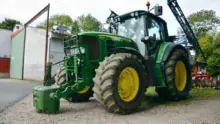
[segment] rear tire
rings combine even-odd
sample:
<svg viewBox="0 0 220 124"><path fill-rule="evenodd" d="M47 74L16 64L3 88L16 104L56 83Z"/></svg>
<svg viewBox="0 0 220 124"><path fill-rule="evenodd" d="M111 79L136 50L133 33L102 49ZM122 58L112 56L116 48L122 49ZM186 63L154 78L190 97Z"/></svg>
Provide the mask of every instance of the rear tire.
<svg viewBox="0 0 220 124"><path fill-rule="evenodd" d="M88 101L91 96L92 98L93 93L92 88L90 86L86 86L83 90L77 93L73 93L69 95L64 98L65 99L70 102L86 102ZM57 75L55 77L55 81L57 85L61 85L65 83L66 83L66 74L64 66L62 65L57 71Z"/></svg>
<svg viewBox="0 0 220 124"><path fill-rule="evenodd" d="M107 111L112 112L116 112L124 114L127 114L136 109L141 105L142 99L143 101L145 90L146 92L147 84L146 80L147 78L147 74L145 71L145 67L140 59L137 58L137 56L127 53L118 53L120 54L111 55L110 57L106 57L104 61L100 63L100 65L98 69L96 69L96 74L95 78L93 78L94 85L93 92L94 90L94 95L93 95L96 99Z"/></svg>
<svg viewBox="0 0 220 124"><path fill-rule="evenodd" d="M185 50L180 49L176 49L171 53L169 58L168 59L165 63L165 75L166 79L165 80L166 88L156 88L158 95L166 99L173 100L178 100L185 99L189 94L189 93L191 86L191 82L192 80L190 66L189 61L187 55L188 54L183 51Z"/></svg>

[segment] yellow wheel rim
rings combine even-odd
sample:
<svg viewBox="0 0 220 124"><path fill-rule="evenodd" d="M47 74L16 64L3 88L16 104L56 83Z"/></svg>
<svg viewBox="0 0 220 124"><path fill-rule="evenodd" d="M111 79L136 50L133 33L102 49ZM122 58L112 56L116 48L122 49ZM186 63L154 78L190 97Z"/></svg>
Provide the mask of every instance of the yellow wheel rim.
<svg viewBox="0 0 220 124"><path fill-rule="evenodd" d="M175 69L175 83L178 90L180 91L184 90L185 86L186 86L187 78L187 73L185 65L182 61L179 60L176 64Z"/></svg>
<svg viewBox="0 0 220 124"><path fill-rule="evenodd" d="M90 88L90 86L85 86L83 90L82 88L82 90L77 92L77 93L82 94L87 92Z"/></svg>
<svg viewBox="0 0 220 124"><path fill-rule="evenodd" d="M130 67L125 67L127 68L123 69L119 76L118 83L118 90L120 98L124 101L129 102L133 100L136 96L138 92L139 88L139 78L138 74L134 68Z"/></svg>

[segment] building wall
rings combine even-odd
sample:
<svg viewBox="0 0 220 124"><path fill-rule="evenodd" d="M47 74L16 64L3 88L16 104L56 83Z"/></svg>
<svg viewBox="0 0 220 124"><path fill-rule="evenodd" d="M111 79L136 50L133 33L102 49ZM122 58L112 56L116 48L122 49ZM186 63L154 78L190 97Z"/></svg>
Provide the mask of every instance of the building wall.
<svg viewBox="0 0 220 124"><path fill-rule="evenodd" d="M45 35L46 35L46 31L42 29L33 28L31 27L27 27L26 40L25 51L24 68L24 79L33 80L43 81L44 77L44 72L45 54L45 44L46 40Z"/></svg>
<svg viewBox="0 0 220 124"><path fill-rule="evenodd" d="M50 53L49 57L50 55L50 59L49 61L53 63L55 63L59 61L63 60L64 54L64 50L63 45L64 45L61 38L51 38L50 41ZM58 69L59 68L59 64L52 67L52 75L54 75Z"/></svg>
<svg viewBox="0 0 220 124"><path fill-rule="evenodd" d="M11 54L11 37L12 31L4 29L0 29L0 57L9 58L10 58Z"/></svg>
<svg viewBox="0 0 220 124"><path fill-rule="evenodd" d="M45 54L46 32L45 30L31 27L27 27L26 32L25 56L24 59L24 79L29 80L34 80L43 81L44 77ZM11 70L10 69L11 78L15 78L20 79L22 78L22 67L23 55L23 51L24 45L23 47L24 39L24 30L23 30L13 37L12 42L12 53ZM50 32L49 35L48 53L48 57L47 60L54 63L63 59L64 54L63 50L63 46L62 37L54 37L53 33ZM55 74L56 70L58 69L59 65L57 65L52 68L52 74Z"/></svg>

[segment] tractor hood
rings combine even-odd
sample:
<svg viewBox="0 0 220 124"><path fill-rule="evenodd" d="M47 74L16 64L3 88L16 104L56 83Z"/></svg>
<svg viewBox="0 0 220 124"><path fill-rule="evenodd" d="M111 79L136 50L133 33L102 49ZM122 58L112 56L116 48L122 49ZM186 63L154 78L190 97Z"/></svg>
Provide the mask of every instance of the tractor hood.
<svg viewBox="0 0 220 124"><path fill-rule="evenodd" d="M132 42L132 40L128 38L118 35L110 33L100 32L82 32L84 33L79 33L78 36L95 36L101 39L111 39L119 41L123 41Z"/></svg>

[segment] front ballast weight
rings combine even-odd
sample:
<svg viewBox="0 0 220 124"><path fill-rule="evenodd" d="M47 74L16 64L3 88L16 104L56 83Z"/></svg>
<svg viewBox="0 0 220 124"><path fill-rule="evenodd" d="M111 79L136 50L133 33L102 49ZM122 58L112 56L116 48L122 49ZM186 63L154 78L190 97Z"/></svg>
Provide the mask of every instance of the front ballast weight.
<svg viewBox="0 0 220 124"><path fill-rule="evenodd" d="M37 86L34 88L33 93L33 104L37 112L53 113L57 113L59 111L60 105L60 98L63 98L69 95L70 94L77 92L81 90L85 87L85 85L82 81L78 81L77 78L77 71L78 71L76 67L77 65L77 58L78 57L74 56L74 64L75 62L74 67L75 81L70 81L67 77L67 79L66 83L59 86L57 85L55 85L55 76L51 76L51 74L52 66L56 65L62 62L69 60L69 58L58 62L54 64L50 63L47 64L47 69L43 85Z"/></svg>

